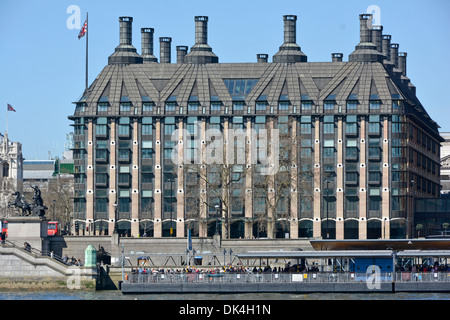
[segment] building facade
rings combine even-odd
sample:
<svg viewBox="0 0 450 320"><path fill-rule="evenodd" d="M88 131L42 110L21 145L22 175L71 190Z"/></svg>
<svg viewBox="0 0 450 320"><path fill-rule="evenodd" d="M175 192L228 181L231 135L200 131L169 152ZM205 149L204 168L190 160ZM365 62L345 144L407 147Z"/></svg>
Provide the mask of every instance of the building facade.
<svg viewBox="0 0 450 320"><path fill-rule="evenodd" d="M8 202L13 202L14 198L11 194L17 191L22 192L23 184L23 168L22 145L18 142L13 142L9 140L7 131L4 135L0 134L0 217L8 217L13 213L13 209L8 208Z"/></svg>
<svg viewBox="0 0 450 320"><path fill-rule="evenodd" d="M284 16L284 41L270 63L267 54L258 54L256 63L221 63L207 42L207 17L195 17L195 43L188 52L188 46L177 46L177 63L171 63L171 37L160 37L160 62L153 53L153 28L141 28L142 46L140 56L131 42L133 18L120 17L120 43L108 60L108 64L77 102L73 116L74 140L74 219L83 231L92 234L111 234L116 226L121 235L159 237L186 237L189 231L193 236L206 237L219 233L226 238L282 238L383 239L412 237L413 220L412 197L439 197L440 137L437 124L430 118L415 94L415 88L406 75L406 53L398 53L399 45L391 42L391 36L382 34L382 26L371 26L372 15L360 15L360 41L346 63L341 53L333 53L330 62L310 62L296 41L297 17L293 15Z"/></svg>

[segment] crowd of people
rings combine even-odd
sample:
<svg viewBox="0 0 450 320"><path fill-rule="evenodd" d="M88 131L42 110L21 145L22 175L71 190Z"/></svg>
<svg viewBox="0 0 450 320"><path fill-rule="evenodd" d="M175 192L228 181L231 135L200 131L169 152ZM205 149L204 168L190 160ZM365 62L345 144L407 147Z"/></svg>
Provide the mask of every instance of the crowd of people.
<svg viewBox="0 0 450 320"><path fill-rule="evenodd" d="M62 259L64 263L70 266L83 266L81 259L77 259L72 256L70 260L66 254Z"/></svg>
<svg viewBox="0 0 450 320"><path fill-rule="evenodd" d="M254 267L246 266L225 266L221 268L201 268L193 266L194 267L176 268L150 268L142 266L137 268L133 268L131 272L133 274L184 274L188 273L207 274L211 274L248 273L258 274L265 273L286 273L309 272L313 272L318 271L317 267L306 268L301 265L293 265L288 264L284 268L280 267L260 266L259 267L253 266Z"/></svg>
<svg viewBox="0 0 450 320"><path fill-rule="evenodd" d="M396 267L396 271L399 272L405 272L420 273L435 272L433 273L442 272L450 272L450 266L446 264L440 264L436 262L432 265L424 264L402 265L397 265Z"/></svg>

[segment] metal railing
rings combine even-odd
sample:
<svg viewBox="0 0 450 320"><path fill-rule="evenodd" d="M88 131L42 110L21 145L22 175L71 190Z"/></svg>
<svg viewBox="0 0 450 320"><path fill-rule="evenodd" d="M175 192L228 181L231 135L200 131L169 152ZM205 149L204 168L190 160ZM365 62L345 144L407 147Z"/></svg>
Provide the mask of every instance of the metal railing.
<svg viewBox="0 0 450 320"><path fill-rule="evenodd" d="M367 277L366 273L219 273L215 274L203 273L143 273L141 274L128 274L124 281L131 283L281 283L304 282L328 283L333 282L357 282L366 281ZM382 273L379 280L383 282L388 282L392 281L392 273Z"/></svg>
<svg viewBox="0 0 450 320"><path fill-rule="evenodd" d="M37 249L30 246L31 247L25 247L22 243L22 245L17 243L16 241L5 240L5 242L1 244L3 245L1 246L8 247L12 247L20 249L27 252L35 257L43 257L41 256L49 257L65 265L69 264L65 262L63 258L55 254L50 251L41 251Z"/></svg>
<svg viewBox="0 0 450 320"><path fill-rule="evenodd" d="M424 272L419 273L407 272L400 272L396 273L396 282L450 282L450 272L428 272L424 273Z"/></svg>
<svg viewBox="0 0 450 320"><path fill-rule="evenodd" d="M150 283L154 284L163 283L235 283L295 283L299 282L312 283L345 283L366 282L372 274L360 273L334 273L320 272L318 273L218 273L214 274L206 273L152 273L128 274L125 278L125 282L132 283ZM396 273L395 276L391 273L380 273L377 279L381 282L410 282L414 281L429 282L450 282L450 272L426 273Z"/></svg>

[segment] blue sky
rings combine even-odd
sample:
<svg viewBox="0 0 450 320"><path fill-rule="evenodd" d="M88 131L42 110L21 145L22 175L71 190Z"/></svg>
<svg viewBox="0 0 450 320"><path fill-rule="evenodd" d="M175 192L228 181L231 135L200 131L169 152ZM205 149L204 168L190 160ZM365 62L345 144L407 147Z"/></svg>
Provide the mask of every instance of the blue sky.
<svg viewBox="0 0 450 320"><path fill-rule="evenodd" d="M11 140L22 142L24 157L28 159L47 159L49 151L53 157L63 153L66 134L73 130L67 117L75 111L72 102L77 100L83 92L85 79L85 41L76 39L79 31L67 28L67 21L72 15L66 11L71 4L80 7L82 23L89 11L89 84L93 81L107 63L108 56L112 54L119 41L119 16L133 16L133 44L140 53L140 27L151 27L155 29L155 55L159 57L158 37L172 37L172 62L176 61L176 45L186 45L190 47L194 44L194 17L198 15L208 16L208 42L221 62L255 62L257 53L268 53L270 61L283 41L283 15L290 14L298 16L297 27L297 42L308 57L308 61L330 61L332 52L343 52L345 62L359 41L359 14L366 12L369 6L376 5L380 8L380 16L385 34L392 34L392 43L400 43L400 52L408 52L408 76L416 87L418 97L430 115L441 127L442 132L450 132L449 100L447 94L450 88L450 18L450 0L407 1L391 0L300 1L296 0L260 0L256 1L240 0L215 1L211 0L170 1L137 0L115 1L55 0L51 1L0 0L0 132L4 133L6 124L6 104L10 103L17 112L8 112L8 130Z"/></svg>

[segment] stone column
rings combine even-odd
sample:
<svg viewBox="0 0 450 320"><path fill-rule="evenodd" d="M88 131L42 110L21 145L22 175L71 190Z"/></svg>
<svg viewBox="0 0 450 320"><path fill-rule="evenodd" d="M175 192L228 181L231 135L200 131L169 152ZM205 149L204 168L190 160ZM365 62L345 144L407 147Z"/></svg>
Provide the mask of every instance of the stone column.
<svg viewBox="0 0 450 320"><path fill-rule="evenodd" d="M253 207L253 181L252 166L253 156L252 152L256 151L257 135L252 136L252 123L250 118L248 118L247 123L247 138L250 142L247 146L247 157L246 161L247 165L244 170L246 170L245 181L245 234L245 238L252 238L253 226L252 227Z"/></svg>
<svg viewBox="0 0 450 320"><path fill-rule="evenodd" d="M161 157L161 119L157 119L155 125L155 143L155 180L154 206L155 215L154 216L154 237L162 237L162 180Z"/></svg>
<svg viewBox="0 0 450 320"><path fill-rule="evenodd" d="M108 207L109 217L108 232L110 236L114 230L115 221L116 217L115 216L116 207L113 205L118 204L118 199L117 194L118 190L116 176L117 178L117 174L116 140L116 124L114 120L112 120L110 126L110 148L109 153L110 151L109 160L110 165L109 172L109 200Z"/></svg>
<svg viewBox="0 0 450 320"><path fill-rule="evenodd" d="M177 166L177 188L176 192L177 202L177 214L176 237L185 237L185 229L184 212L185 204L184 181L184 177L183 154L184 150L183 137L183 118L180 118L178 127L179 131L179 135L177 143L179 148L178 151L178 164L174 164Z"/></svg>
<svg viewBox="0 0 450 320"><path fill-rule="evenodd" d="M138 119L133 119L133 145L132 168L132 193L131 197L132 201L131 214L131 235L136 237L139 233L139 204L140 200L139 179L139 142Z"/></svg>
<svg viewBox="0 0 450 320"><path fill-rule="evenodd" d="M315 133L314 156L314 170L313 174L314 184L314 190L313 217L313 237L317 238L322 236L321 233L321 189L322 185L321 174L321 155L320 148L321 150L320 135L320 121L319 117L316 117L315 122Z"/></svg>
<svg viewBox="0 0 450 320"><path fill-rule="evenodd" d="M291 141L292 141L290 154L291 160L290 177L291 181L290 204L290 239L298 239L298 177L299 179L298 170L298 152L297 129L297 117L291 117Z"/></svg>
<svg viewBox="0 0 450 320"><path fill-rule="evenodd" d="M386 117L383 122L383 157L382 180L382 239L390 239L390 199L389 178L390 174L389 173L389 123Z"/></svg>
<svg viewBox="0 0 450 320"><path fill-rule="evenodd" d="M94 128L92 119L90 119L88 123L88 136L87 157L86 180L87 181L86 200L86 226L89 227L89 233L91 235L94 218L94 140L94 136L93 132Z"/></svg>
<svg viewBox="0 0 450 320"><path fill-rule="evenodd" d="M366 123L365 119L361 119L360 128L361 128L360 133L361 140L360 143L360 177L359 184L360 188L359 193L359 239L367 239L367 201L366 178L367 171L366 138Z"/></svg>
<svg viewBox="0 0 450 320"><path fill-rule="evenodd" d="M207 227L208 209L206 205L207 201L207 185L205 179L200 178L200 203L199 205L200 209L199 218L200 216L199 223L199 237L207 237ZM206 144L201 143L201 153L200 176L202 177L206 177L207 171L205 163L206 163ZM206 141L206 120L202 119L200 123L201 129L201 141Z"/></svg>
<svg viewBox="0 0 450 320"><path fill-rule="evenodd" d="M336 240L344 240L344 228L345 224L344 219L344 182L343 163L344 159L343 152L344 154L343 141L343 122L342 117L338 117L338 123L337 127L338 131L337 152L337 165L336 194Z"/></svg>
<svg viewBox="0 0 450 320"><path fill-rule="evenodd" d="M268 190L267 191L270 203L267 209L267 237L270 239L276 238L275 237L274 233L276 222L275 194L275 175L269 176L267 178L268 185L267 186ZM269 135L273 133L274 125L274 119L272 116L269 120L267 129L268 135L269 141L271 141L271 137ZM267 147L269 151L269 160L272 156L272 152L271 147L268 143Z"/></svg>

